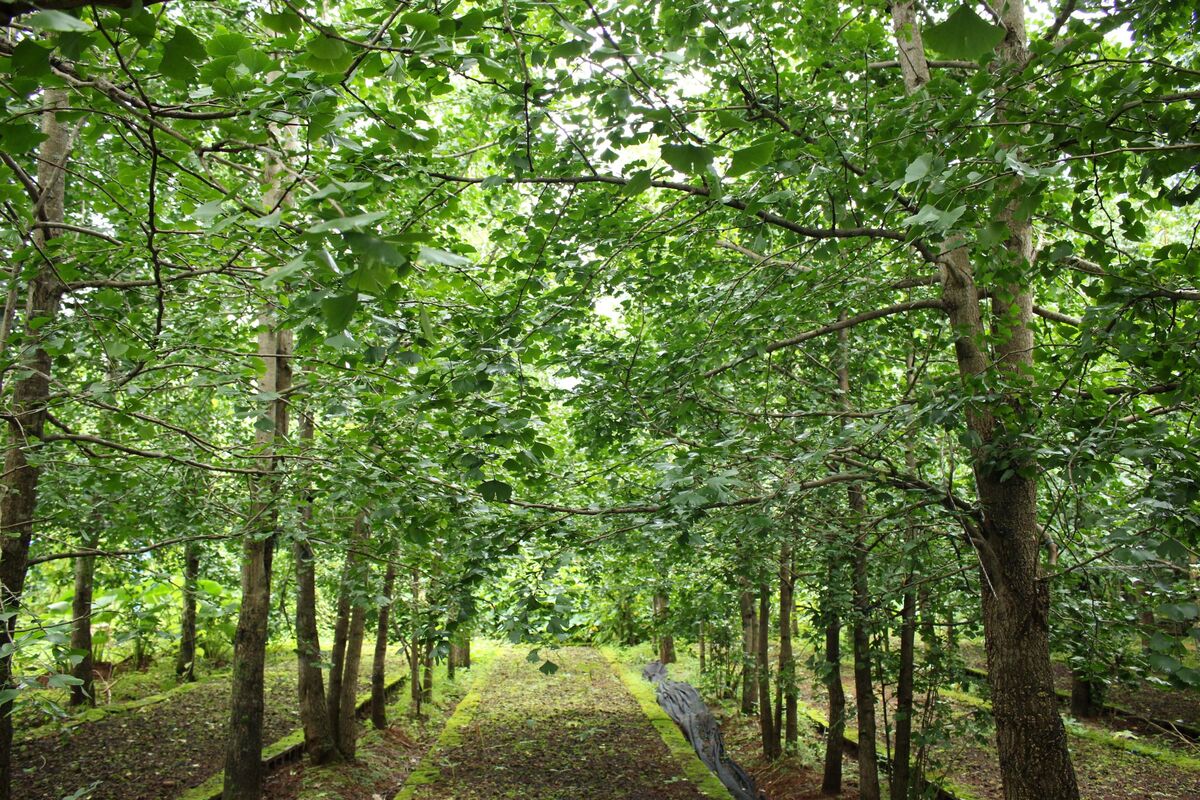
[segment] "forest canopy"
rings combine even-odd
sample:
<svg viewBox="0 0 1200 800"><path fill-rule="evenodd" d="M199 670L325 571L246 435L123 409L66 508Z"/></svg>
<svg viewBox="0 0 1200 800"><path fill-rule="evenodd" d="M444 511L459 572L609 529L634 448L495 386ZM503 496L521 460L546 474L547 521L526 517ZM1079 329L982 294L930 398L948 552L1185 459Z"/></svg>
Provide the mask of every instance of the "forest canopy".
<svg viewBox="0 0 1200 800"><path fill-rule="evenodd" d="M842 663L853 670L862 798L878 797L876 761L890 763L892 797L922 790L909 751L916 709L961 668L960 643L981 639L1005 798L1075 798L1081 795L1055 693L1055 663L1070 671L1073 714L1090 715L1122 684L1200 690L1197 631L1200 273L1200 54L1196 5L1168 0L753 2L698 3L567 0L96 2L0 2L0 215L5 301L0 337L5 456L0 501L0 800L12 795L14 723L40 707L38 677L91 705L97 663L167 657L186 681L205 663L232 663L225 798L260 798L264 660L272 643L294 642L306 746L313 761L354 754L353 708L318 726L346 671L350 707L359 645L368 622L404 645L413 673L487 635L526 644L549 673L559 644L656 642L668 662L676 640L707 642L709 690L760 714L766 758L794 747L799 681L828 689L826 788L841 786ZM876 721L875 683L883 683L903 713ZM331 630L343 653L326 662Z"/></svg>

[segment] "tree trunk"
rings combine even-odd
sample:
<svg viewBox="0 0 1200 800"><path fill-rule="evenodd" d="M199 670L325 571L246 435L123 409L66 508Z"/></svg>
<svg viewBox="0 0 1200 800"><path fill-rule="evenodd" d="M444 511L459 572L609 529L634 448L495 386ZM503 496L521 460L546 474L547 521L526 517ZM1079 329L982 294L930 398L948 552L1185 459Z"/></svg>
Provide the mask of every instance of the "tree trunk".
<svg viewBox="0 0 1200 800"><path fill-rule="evenodd" d="M72 670L73 677L83 682L71 687L70 706L95 705L93 656L92 649L92 606L95 566L95 555L86 555L74 558L74 595L72 603L72 624L70 642L71 649L82 652L81 659ZM95 547L94 537L89 537L86 546Z"/></svg>
<svg viewBox="0 0 1200 800"><path fill-rule="evenodd" d="M659 633L659 644L658 649L660 662L665 665L677 662L673 638L669 631L667 618L669 614L668 597L663 593L656 593L653 599L653 604L656 627Z"/></svg>
<svg viewBox="0 0 1200 800"><path fill-rule="evenodd" d="M822 787L822 793L830 795L839 795L842 789L844 737L845 731L845 696L841 678L841 623L837 595L840 590L841 574L837 550L831 541L827 558L827 577L825 590L822 596L825 640L825 680L828 697L828 711Z"/></svg>
<svg viewBox="0 0 1200 800"><path fill-rule="evenodd" d="M418 570L414 567L411 572L411 594L412 598L411 615L411 626L408 651L410 676L409 676L411 707L412 716L419 718L421 713L423 695L421 683L420 671L422 647L422 630L420 608L420 579Z"/></svg>
<svg viewBox="0 0 1200 800"><path fill-rule="evenodd" d="M1103 684L1072 670L1072 677L1070 707L1072 716L1081 719L1091 719L1100 716L1103 709Z"/></svg>
<svg viewBox="0 0 1200 800"><path fill-rule="evenodd" d="M196 595L201 553L200 542L190 541L185 544L180 639L179 648L176 659L175 670L177 676L181 681L190 682L195 681L196 635Z"/></svg>
<svg viewBox="0 0 1200 800"><path fill-rule="evenodd" d="M872 676L872 659L868 621L870 605L866 533L860 529L866 506L861 486L856 482L848 485L848 503L850 511L850 522L855 532L852 564L853 574L852 587L854 611L852 631L856 709L858 729L859 794L862 800L880 800L876 735L876 706ZM853 410L849 372L849 331L843 328L838 334L840 357L838 376L842 406L848 412Z"/></svg>
<svg viewBox="0 0 1200 800"><path fill-rule="evenodd" d="M779 664L779 680L785 707L785 741L789 750L797 744L798 736L798 702L792 637L794 578L792 567L792 547L786 544L781 547L780 558L780 574L779 621L780 641Z"/></svg>
<svg viewBox="0 0 1200 800"><path fill-rule="evenodd" d="M981 565L982 613L1001 775L1006 800L1076 800L1079 792L1054 691L1048 640L1049 591L1037 568L1040 545L1036 480L1037 466L1028 455L1007 443L1019 440L1025 425L1029 373L1033 363L1032 292L1026 281L985 287L992 298L992 364L982 344L989 339L982 320L981 295L967 249L957 241L943 243L939 266L944 307L956 334L955 353L961 379L971 383L988 373L990 394L1001 393L1000 399L979 401L967 408L967 424L976 441L971 456L983 521L964 523ZM927 82L929 75L913 4L908 0L891 5L902 71L910 92ZM1031 213L1018 214L1015 198L999 216L1010 232L1004 248L1013 266L1002 274L1015 274L1028 281L1033 260ZM1019 69L1026 61L1027 46L1023 3L1015 2L1002 5L998 14L1007 34L997 49L1000 64ZM1015 190L1020 179L1014 177L996 191ZM994 110L999 121L1006 117L1003 99ZM1021 133L1015 128L1003 134L1014 139ZM1005 422L998 421L996 411L1003 411Z"/></svg>
<svg viewBox="0 0 1200 800"><path fill-rule="evenodd" d="M307 537L313 513L313 498L311 489L307 487L302 491L300 513L300 531L293 541L293 559L295 563L296 581L295 627L297 640L298 690L299 710L304 733L305 747L310 763L318 765L341 759L334 741L327 704L322 670L316 606L316 586L313 548ZM314 431L313 417L302 413L300 435L303 447L311 447Z"/></svg>
<svg viewBox="0 0 1200 800"><path fill-rule="evenodd" d="M260 460L260 473L252 485L251 529L244 535L241 577L242 598L234 644L229 730L224 771L223 800L257 800L261 797L264 773L261 757L263 744L264 672L270 608L271 577L277 525L277 506L278 484L275 459ZM288 409L283 397L291 387L291 333L275 330L268 315L264 315L260 324L259 351L265 367L259 392L278 398L270 401L266 413L272 424L269 429L257 432L258 445L263 454L269 453L276 441L286 440L288 432Z"/></svg>
<svg viewBox="0 0 1200 800"><path fill-rule="evenodd" d="M5 446L4 469L0 482L0 580L0 609L9 614L0 624L0 690L13 689L11 648L17 625L17 614L23 593L37 501L41 467L35 459L32 463L27 458L42 436L46 417L52 361L41 344L53 329L58 314L62 290L52 259L38 257L37 270L29 282L24 322L24 346L21 366L29 373L13 383ZM44 91L42 129L46 137L39 148L37 182L41 189L37 205L39 221L64 222L66 163L70 150L70 132L58 119L55 110L67 104L67 92L61 89L48 89ZM0 701L0 800L11 798L12 700ZM41 249L61 231L54 228L35 228L31 235L34 245Z"/></svg>
<svg viewBox="0 0 1200 800"><path fill-rule="evenodd" d="M389 620L396 575L395 565L389 561L384 579L383 594L388 600L379 608L371 680L371 715L372 723L376 729L382 730L387 727L385 686Z"/></svg>
<svg viewBox="0 0 1200 800"><path fill-rule="evenodd" d="M757 683L755 679L756 646L755 635L755 616L753 596L748 588L743 587L739 595L739 604L743 631L742 644L742 677L741 710L743 714L754 714L757 703Z"/></svg>
<svg viewBox="0 0 1200 800"><path fill-rule="evenodd" d="M698 645L699 667L699 672L702 677L706 671L706 653L705 630L705 625L702 619L698 625Z"/></svg>
<svg viewBox="0 0 1200 800"><path fill-rule="evenodd" d="M764 757L768 760L774 760L779 757L778 737L775 732L770 695L769 625L770 597L770 587L764 583L759 589L757 668L760 727Z"/></svg>
<svg viewBox="0 0 1200 800"><path fill-rule="evenodd" d="M328 713L330 728L334 741L339 741L338 728L340 717L341 689L342 685L351 615L351 588L352 554L347 553L339 585L339 592L335 615L334 634L331 656L328 697Z"/></svg>
<svg viewBox="0 0 1200 800"><path fill-rule="evenodd" d="M425 642L425 646L423 659L424 673L422 683L422 703L431 703L433 699L433 691L434 681L433 672L434 660L433 656L434 648L434 642L430 639Z"/></svg>
<svg viewBox="0 0 1200 800"><path fill-rule="evenodd" d="M914 683L917 594L913 587L916 561L910 548L916 537L916 531L910 527L904 533L909 566L904 578L900 628L899 664L896 689L895 744L892 756L892 769L889 789L892 800L908 800L914 785L912 779L911 756ZM906 368L908 387L912 386L917 379L915 368L915 348L908 352ZM905 445L906 468L910 474L917 474L916 454L910 443Z"/></svg>
<svg viewBox="0 0 1200 800"><path fill-rule="evenodd" d="M342 679L337 736L338 748L344 758L351 761L355 758L357 737L356 704L358 680L365 632L365 605L361 602L355 602L353 606L347 639L344 669Z"/></svg>

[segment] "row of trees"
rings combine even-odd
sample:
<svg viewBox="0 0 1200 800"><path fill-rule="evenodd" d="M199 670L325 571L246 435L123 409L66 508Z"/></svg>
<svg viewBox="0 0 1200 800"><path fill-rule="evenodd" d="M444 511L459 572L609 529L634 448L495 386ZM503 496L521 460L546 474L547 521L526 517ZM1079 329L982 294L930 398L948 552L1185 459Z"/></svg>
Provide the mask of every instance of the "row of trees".
<svg viewBox="0 0 1200 800"><path fill-rule="evenodd" d="M74 620L84 620L96 565L114 557L161 568L181 549L184 597L202 573L239 596L226 797L259 796L263 658L286 575L294 582L302 709L314 759L353 751L346 714L366 626L395 595L433 604L424 624L405 617L412 673L471 618L515 637L567 638L587 626L638 639L636 588L649 578L663 655L669 657L668 619L737 635L722 645L746 670L741 695L760 712L767 755L794 739L794 660L783 641L795 598L818 634L834 744L842 719L838 665L853 658L860 739L870 749L875 683L894 668L897 702L908 706L946 630L983 630L1006 796L1071 799L1079 794L1052 688L1050 648L1061 640L1086 684L1115 659L1183 684L1196 681L1183 642L1200 611L1185 586L1195 548L1196 249L1195 16L1180 4L1071 2L1051 10L954 2L832 9L823 3L780 4L482 3L82 3L2 4L4 213L8 292L2 333L6 463L0 488L3 707L21 691L13 660L50 634L20 601L41 596L53 563L75 563ZM338 603L328 691L316 662L320 585ZM1121 608L1129 636L1076 634ZM11 716L0 721L0 788L10 781ZM769 670L766 630L782 622L780 662ZM910 762L897 729L893 792ZM835 790L841 758L829 756L826 788ZM379 599L362 575L374 563ZM503 571L502 588L475 591ZM867 768L861 792L879 793Z"/></svg>

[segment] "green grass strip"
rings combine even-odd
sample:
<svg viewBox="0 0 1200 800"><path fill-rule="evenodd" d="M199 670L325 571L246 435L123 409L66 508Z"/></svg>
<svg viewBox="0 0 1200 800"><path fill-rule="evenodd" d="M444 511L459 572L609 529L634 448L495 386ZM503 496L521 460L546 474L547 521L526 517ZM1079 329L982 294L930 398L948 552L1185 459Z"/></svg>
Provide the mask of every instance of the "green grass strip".
<svg viewBox="0 0 1200 800"><path fill-rule="evenodd" d="M653 684L643 679L638 668L623 664L612 649L606 647L600 649L624 685L633 696L668 748L674 761L680 766L685 775L705 797L729 800L730 792L700 759L677 725L658 704Z"/></svg>
<svg viewBox="0 0 1200 800"><path fill-rule="evenodd" d="M489 647L484 651L475 650L472 654L471 686L448 720L437 742L414 771L410 775L393 800L411 800L423 787L436 783L440 777L440 771L435 765L436 753L442 749L462 744L462 730L474 719L494 656L500 648Z"/></svg>
<svg viewBox="0 0 1200 800"><path fill-rule="evenodd" d="M1076 723L1066 722L1065 727L1068 734L1097 743L1125 750L1132 753L1164 762L1183 769L1200 770L1200 759L1176 753L1158 746L1090 729ZM939 694L968 706L991 712L992 707L989 701L956 690L942 689Z"/></svg>

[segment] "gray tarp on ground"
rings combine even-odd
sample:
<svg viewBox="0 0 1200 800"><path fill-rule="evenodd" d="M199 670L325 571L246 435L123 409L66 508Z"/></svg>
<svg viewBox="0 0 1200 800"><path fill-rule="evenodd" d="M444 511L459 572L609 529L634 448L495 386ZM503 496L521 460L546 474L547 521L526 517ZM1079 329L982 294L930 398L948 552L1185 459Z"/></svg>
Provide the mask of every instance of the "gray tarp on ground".
<svg viewBox="0 0 1200 800"><path fill-rule="evenodd" d="M643 677L655 684L658 703L682 731L700 758L728 789L736 800L765 800L765 795L760 795L751 777L726 754L722 733L718 724L695 688L688 684L667 679L667 669L660 661L653 661L643 669Z"/></svg>

